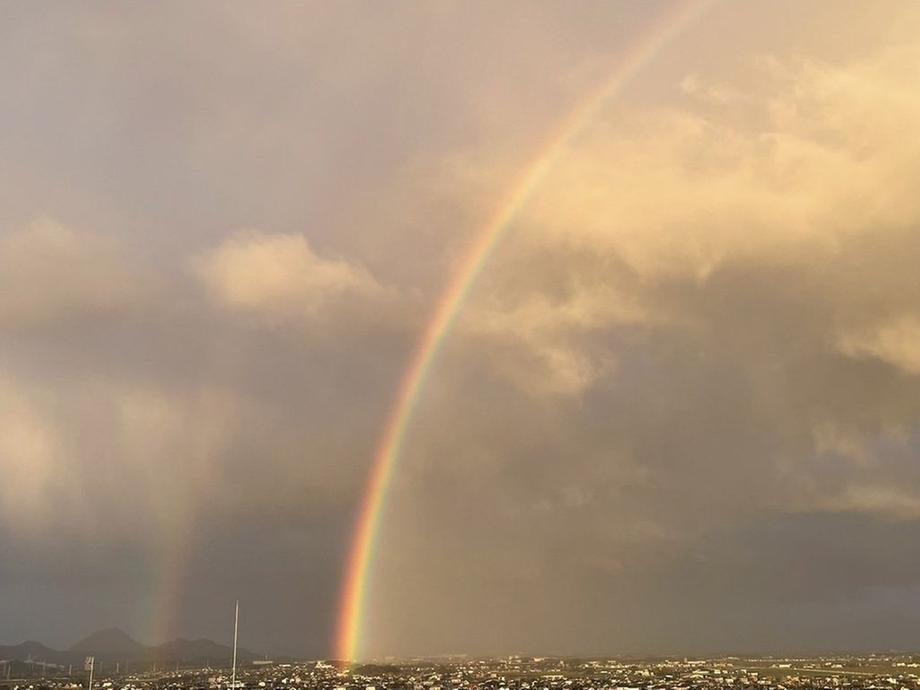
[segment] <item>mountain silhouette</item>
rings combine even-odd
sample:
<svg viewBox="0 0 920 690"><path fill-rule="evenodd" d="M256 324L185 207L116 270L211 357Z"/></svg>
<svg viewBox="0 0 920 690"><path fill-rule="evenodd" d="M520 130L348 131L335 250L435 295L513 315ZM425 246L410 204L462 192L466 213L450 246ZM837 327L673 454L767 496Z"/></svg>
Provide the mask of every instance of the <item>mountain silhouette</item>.
<svg viewBox="0 0 920 690"><path fill-rule="evenodd" d="M16 645L0 646L0 659L27 662L43 662L67 668L81 669L85 656L95 656L97 669L104 669L119 664L122 670L130 667L171 664L229 666L232 656L232 648L205 638L191 640L179 638L157 645L145 645L118 628L108 628L93 633L75 643L67 650L57 650L35 641L27 641ZM261 656L244 649L238 649L237 655L238 663L249 663Z"/></svg>
<svg viewBox="0 0 920 690"><path fill-rule="evenodd" d="M107 628L96 632L82 639L70 647L70 651L88 654L92 653L101 654L124 655L132 656L143 655L148 648L118 628Z"/></svg>

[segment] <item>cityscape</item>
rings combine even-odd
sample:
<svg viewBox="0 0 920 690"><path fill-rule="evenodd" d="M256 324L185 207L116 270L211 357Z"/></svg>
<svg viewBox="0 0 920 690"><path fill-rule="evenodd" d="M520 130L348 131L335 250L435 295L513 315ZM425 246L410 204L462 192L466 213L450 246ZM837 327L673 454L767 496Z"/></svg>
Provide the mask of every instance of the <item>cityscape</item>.
<svg viewBox="0 0 920 690"><path fill-rule="evenodd" d="M786 688L914 689L920 687L920 656L903 654L877 654L869 655L834 655L810 657L719 657L707 659L577 659L516 656L496 659L448 658L433 660L415 659L357 666L329 661L287 662L257 660L239 668L235 687L250 690L470 690L660 690ZM227 666L221 665L100 674L94 687L109 690L217 690L233 687ZM25 677L0 679L0 686L14 690L74 689L87 687L83 672L65 673L58 667L34 667Z"/></svg>

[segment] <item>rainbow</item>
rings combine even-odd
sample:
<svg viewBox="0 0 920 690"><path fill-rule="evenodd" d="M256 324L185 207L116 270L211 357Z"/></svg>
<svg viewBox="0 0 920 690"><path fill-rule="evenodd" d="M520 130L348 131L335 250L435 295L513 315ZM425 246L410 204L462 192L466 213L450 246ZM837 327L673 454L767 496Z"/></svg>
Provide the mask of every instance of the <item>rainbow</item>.
<svg viewBox="0 0 920 690"><path fill-rule="evenodd" d="M570 142L594 117L606 101L614 96L666 45L712 5L717 0L683 0L673 4L620 58L614 72L581 102L547 138L539 152L510 187L510 191L499 204L496 212L482 228L449 282L424 331L402 380L377 449L357 518L347 562L340 602L335 654L337 659L354 662L360 658L360 638L369 574L388 489L415 409L433 362L477 279L502 236L565 151Z"/></svg>

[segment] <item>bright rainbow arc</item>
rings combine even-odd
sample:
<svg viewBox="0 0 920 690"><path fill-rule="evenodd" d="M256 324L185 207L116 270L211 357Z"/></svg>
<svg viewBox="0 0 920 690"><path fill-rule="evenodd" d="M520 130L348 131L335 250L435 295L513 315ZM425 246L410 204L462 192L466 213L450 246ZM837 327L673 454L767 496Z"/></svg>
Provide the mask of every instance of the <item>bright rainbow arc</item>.
<svg viewBox="0 0 920 690"><path fill-rule="evenodd" d="M553 133L510 190L495 213L481 230L444 292L418 344L400 386L376 452L367 486L358 516L348 560L340 603L335 657L345 661L358 661L361 627L367 591L369 568L373 560L375 543L385 505L386 494L409 426L428 373L440 349L472 287L501 237L564 152L571 140L584 129L608 99L612 98L634 75L689 24L717 0L684 0L662 15L621 60L614 73L582 101Z"/></svg>

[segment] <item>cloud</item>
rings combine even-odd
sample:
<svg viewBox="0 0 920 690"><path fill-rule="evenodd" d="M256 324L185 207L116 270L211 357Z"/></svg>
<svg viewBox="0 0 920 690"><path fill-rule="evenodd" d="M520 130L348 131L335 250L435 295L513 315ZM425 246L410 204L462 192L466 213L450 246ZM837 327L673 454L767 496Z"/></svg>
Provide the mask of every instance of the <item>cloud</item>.
<svg viewBox="0 0 920 690"><path fill-rule="evenodd" d="M913 492L896 487L864 485L851 485L843 493L828 500L816 507L837 512L850 513L864 513L890 519L912 521L920 520L920 496Z"/></svg>
<svg viewBox="0 0 920 690"><path fill-rule="evenodd" d="M0 322L8 327L32 327L122 313L141 299L147 287L141 274L128 262L115 241L98 235L78 232L50 219L40 219L26 226L0 235Z"/></svg>
<svg viewBox="0 0 920 690"><path fill-rule="evenodd" d="M470 339L468 346L507 354L493 359L494 364L517 385L535 395L580 395L600 377L610 374L615 365L615 354L584 351L579 341L613 325L632 326L645 323L649 316L627 296L609 287L603 287L595 291L580 291L567 295L529 294L509 304L507 291L493 304L476 304L464 317L462 335Z"/></svg>
<svg viewBox="0 0 920 690"><path fill-rule="evenodd" d="M37 410L24 389L12 385L9 381L0 381L0 468L4 478L0 495L0 508L8 521L14 521L18 524L31 524L32 530L42 526L47 502L54 499L49 490L51 485L60 483L67 471L61 462L62 456L59 442L52 424Z"/></svg>
<svg viewBox="0 0 920 690"><path fill-rule="evenodd" d="M874 312L906 308L914 295L911 264L920 254L912 227L920 216L920 205L906 180L920 175L907 133L917 128L920 103L911 90L919 51L903 46L845 65L771 59L756 62L743 91L736 86L715 84L713 90L744 93L745 113L684 99L678 106L639 110L620 107L594 125L563 158L516 224L488 277L489 284L464 318L471 329L514 338L549 360L564 347L565 357L545 368L550 387L554 370L569 381L558 384L560 390L581 391L609 371L600 365L593 374L587 351L578 345L611 329L686 328L707 323L720 296L712 293L708 305L693 300L718 289L717 282L736 272L785 274L814 312L807 328L825 328L822 346L855 357L875 356L911 372L919 366L910 345L915 325L909 317L879 325L870 323ZM683 83L692 96L711 88L696 75Z"/></svg>
<svg viewBox="0 0 920 690"><path fill-rule="evenodd" d="M379 295L382 289L366 270L341 259L325 259L317 255L303 236L250 232L236 235L194 262L194 270L214 300L226 308L243 311L309 317L330 304L350 298L371 299Z"/></svg>
<svg viewBox="0 0 920 690"><path fill-rule="evenodd" d="M893 366L910 375L920 374L920 321L911 314L885 322L868 332L843 334L839 337L837 345L844 354L857 358L876 358Z"/></svg>
<svg viewBox="0 0 920 690"><path fill-rule="evenodd" d="M850 66L787 64L760 72L761 87L770 91L758 101L757 117L734 118L732 112L685 109L628 114L595 128L587 142L567 156L524 222L530 230L550 235L549 240L580 244L613 253L646 280L666 280L687 276L702 280L721 265L745 260L774 263L833 260L842 244L871 233L889 232L914 221L920 211L916 197L900 181L917 173L907 132L914 130L920 102L909 90L917 51L899 50L896 56L886 55Z"/></svg>

